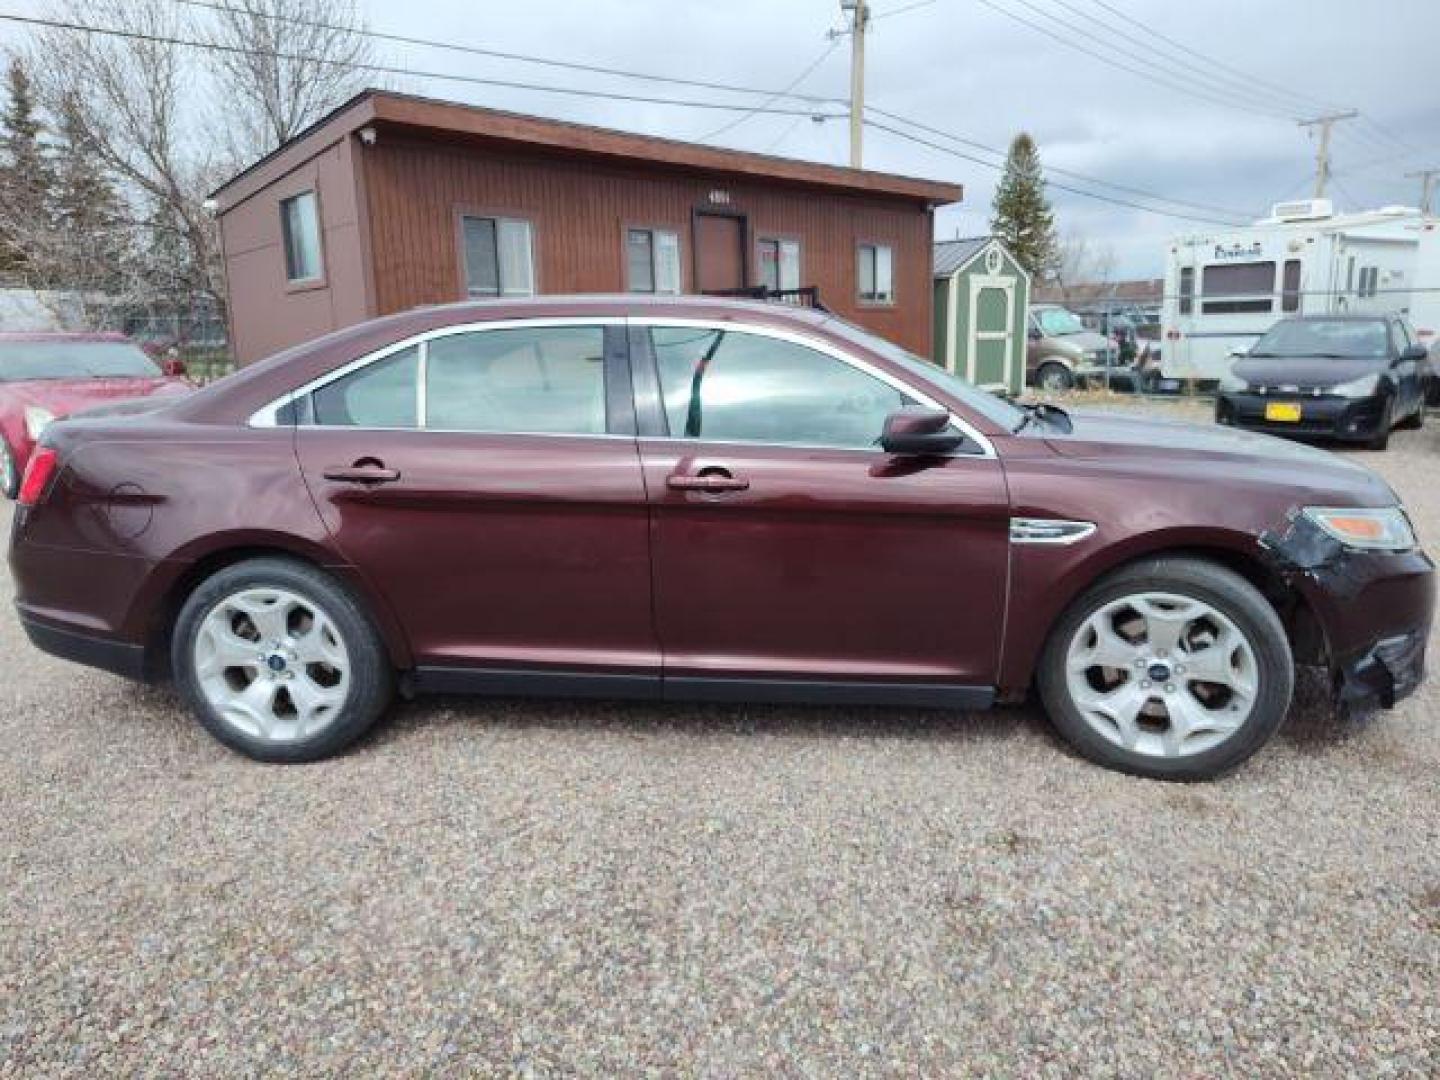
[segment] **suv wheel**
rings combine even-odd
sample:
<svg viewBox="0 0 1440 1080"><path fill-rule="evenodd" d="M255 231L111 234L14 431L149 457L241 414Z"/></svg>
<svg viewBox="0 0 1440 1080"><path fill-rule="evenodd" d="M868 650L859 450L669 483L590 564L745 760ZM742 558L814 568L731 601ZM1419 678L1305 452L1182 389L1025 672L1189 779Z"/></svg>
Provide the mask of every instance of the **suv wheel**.
<svg viewBox="0 0 1440 1080"><path fill-rule="evenodd" d="M281 558L259 558L222 569L193 592L179 614L172 642L172 663L179 686L203 725L221 742L253 758L266 761L308 761L334 754L362 736L378 719L393 697L394 675L382 641L356 600L331 577L306 564Z"/></svg>
<svg viewBox="0 0 1440 1080"><path fill-rule="evenodd" d="M1268 740L1285 717L1293 690L1293 660L1286 634L1275 610L1249 582L1229 570L1199 559L1161 558L1128 567L1103 580L1079 598L1061 618L1047 645L1038 676L1042 698L1054 725L1082 754L1101 764L1140 775L1175 780L1210 779L1245 760Z"/></svg>
<svg viewBox="0 0 1440 1080"><path fill-rule="evenodd" d="M1061 364L1051 362L1042 365L1037 374L1036 384L1044 390L1053 391L1064 391L1073 388L1075 381L1072 373L1066 367Z"/></svg>

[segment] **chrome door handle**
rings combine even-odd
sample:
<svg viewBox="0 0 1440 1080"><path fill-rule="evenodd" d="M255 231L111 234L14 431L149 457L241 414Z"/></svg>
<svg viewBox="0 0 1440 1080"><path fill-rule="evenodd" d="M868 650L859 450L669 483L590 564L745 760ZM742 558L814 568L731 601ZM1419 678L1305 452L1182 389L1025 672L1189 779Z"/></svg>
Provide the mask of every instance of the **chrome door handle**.
<svg viewBox="0 0 1440 1080"><path fill-rule="evenodd" d="M338 482L366 484L379 484L397 481L401 475L398 470L387 468L379 464L358 464L350 466L331 466L324 469L323 474L325 479Z"/></svg>
<svg viewBox="0 0 1440 1080"><path fill-rule="evenodd" d="M715 473L709 473L700 475L680 474L673 474L667 477L667 487L676 490L710 493L720 493L747 490L750 486L748 479Z"/></svg>

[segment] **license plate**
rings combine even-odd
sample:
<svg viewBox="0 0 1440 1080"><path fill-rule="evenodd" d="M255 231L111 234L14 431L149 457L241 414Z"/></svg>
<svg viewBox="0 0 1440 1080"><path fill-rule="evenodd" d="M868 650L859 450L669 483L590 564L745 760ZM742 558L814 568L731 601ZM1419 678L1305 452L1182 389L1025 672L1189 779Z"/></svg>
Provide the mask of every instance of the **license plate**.
<svg viewBox="0 0 1440 1080"><path fill-rule="evenodd" d="M1265 417L1266 421L1285 422L1299 422L1302 417L1301 407L1298 403L1276 402L1268 402L1265 407Z"/></svg>

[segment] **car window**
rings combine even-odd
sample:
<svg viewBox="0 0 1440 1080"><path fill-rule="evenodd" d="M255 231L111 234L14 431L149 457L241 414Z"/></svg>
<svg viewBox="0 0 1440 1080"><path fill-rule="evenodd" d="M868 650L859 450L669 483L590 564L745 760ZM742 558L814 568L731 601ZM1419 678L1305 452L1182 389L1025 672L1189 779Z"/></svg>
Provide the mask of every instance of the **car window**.
<svg viewBox="0 0 1440 1080"><path fill-rule="evenodd" d="M1387 355L1386 324L1384 320L1338 319L1290 319L1277 323L1258 340L1249 355L1253 357L1363 358L1378 358Z"/></svg>
<svg viewBox="0 0 1440 1080"><path fill-rule="evenodd" d="M1063 336L1083 332L1085 328L1081 320L1071 312L1065 309L1043 309L1038 312L1037 317L1043 332L1048 336Z"/></svg>
<svg viewBox="0 0 1440 1080"><path fill-rule="evenodd" d="M161 371L140 348L128 342L81 341L60 339L0 342L0 382L36 380L117 377L159 377Z"/></svg>
<svg viewBox="0 0 1440 1080"><path fill-rule="evenodd" d="M730 330L656 327L652 335L670 434L675 437L727 441L866 449L876 446L888 414L916 403L885 382L815 349L764 336Z"/></svg>
<svg viewBox="0 0 1440 1080"><path fill-rule="evenodd" d="M1391 331L1394 350L1397 355L1403 352L1410 345L1411 340L1403 323L1397 320L1391 324Z"/></svg>
<svg viewBox="0 0 1440 1080"><path fill-rule="evenodd" d="M425 427L453 431L570 434L605 434L604 328L593 326L567 326L475 331L433 338L428 342Z"/></svg>
<svg viewBox="0 0 1440 1080"><path fill-rule="evenodd" d="M386 428L414 428L418 425L417 388L419 349L411 346L332 381L314 391L311 397L311 418L318 425Z"/></svg>

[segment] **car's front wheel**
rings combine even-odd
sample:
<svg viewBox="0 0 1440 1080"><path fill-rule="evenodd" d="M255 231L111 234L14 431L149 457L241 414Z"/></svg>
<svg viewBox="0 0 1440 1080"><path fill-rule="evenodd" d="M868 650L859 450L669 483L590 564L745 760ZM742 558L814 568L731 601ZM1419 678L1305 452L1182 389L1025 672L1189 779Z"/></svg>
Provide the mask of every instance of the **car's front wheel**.
<svg viewBox="0 0 1440 1080"><path fill-rule="evenodd" d="M334 754L359 738L381 717L393 695L394 675L382 641L356 599L335 580L312 566L288 559L266 557L238 563L217 572L194 591L179 612L172 641L172 663L178 684L207 731L226 745L256 759L268 761L308 761Z"/></svg>
<svg viewBox="0 0 1440 1080"><path fill-rule="evenodd" d="M1271 604L1243 577L1214 563L1188 558L1159 558L1127 567L1098 582L1069 608L1053 631L1041 663L1039 682L1043 701L1056 728L1084 755L1102 764L1136 774L1165 779L1209 779L1239 764L1261 747L1282 723L1293 693L1293 659L1283 625Z"/></svg>
<svg viewBox="0 0 1440 1080"><path fill-rule="evenodd" d="M1051 362L1042 365L1038 370L1036 380L1038 386L1042 389L1053 392L1065 391L1074 387L1075 381L1073 374L1062 364Z"/></svg>

